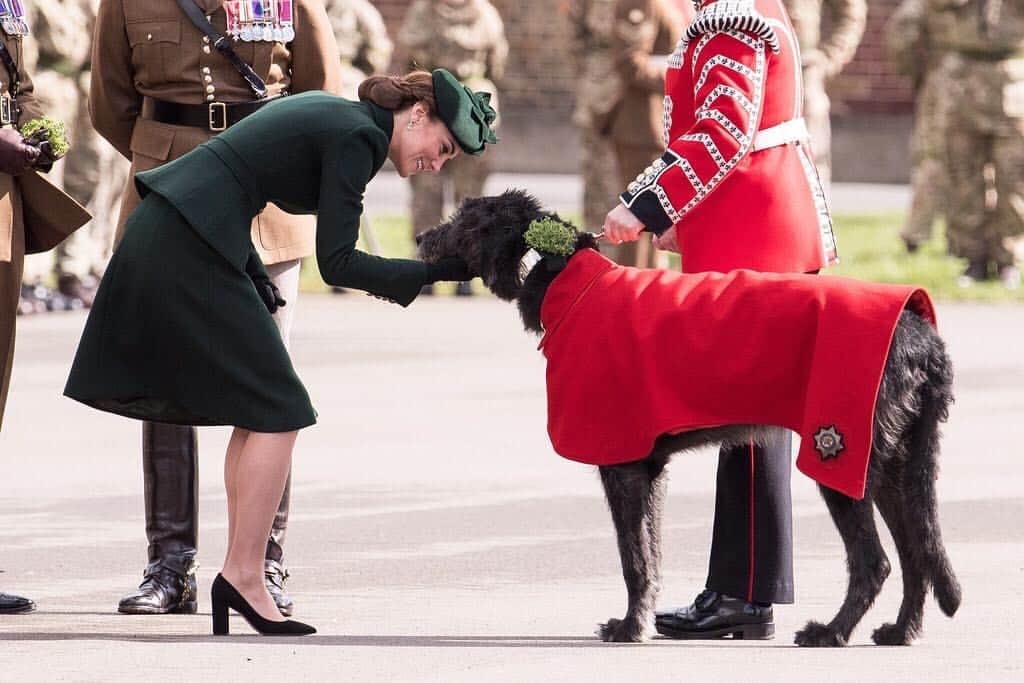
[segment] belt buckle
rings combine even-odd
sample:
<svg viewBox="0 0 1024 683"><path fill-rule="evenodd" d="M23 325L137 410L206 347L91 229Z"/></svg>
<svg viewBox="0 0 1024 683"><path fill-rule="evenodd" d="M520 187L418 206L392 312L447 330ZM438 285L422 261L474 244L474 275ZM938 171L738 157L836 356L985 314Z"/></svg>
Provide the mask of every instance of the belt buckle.
<svg viewBox="0 0 1024 683"><path fill-rule="evenodd" d="M13 124L14 120L12 116L12 100L7 97L0 97L0 125L6 125Z"/></svg>
<svg viewBox="0 0 1024 683"><path fill-rule="evenodd" d="M228 126L226 103L220 102L211 102L208 106L208 127L210 131L219 132L226 130Z"/></svg>

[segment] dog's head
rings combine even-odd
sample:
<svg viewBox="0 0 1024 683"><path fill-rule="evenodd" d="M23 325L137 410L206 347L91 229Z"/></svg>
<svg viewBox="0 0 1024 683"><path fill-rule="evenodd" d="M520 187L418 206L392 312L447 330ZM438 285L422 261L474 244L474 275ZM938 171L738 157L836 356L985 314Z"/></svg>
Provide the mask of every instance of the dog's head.
<svg viewBox="0 0 1024 683"><path fill-rule="evenodd" d="M417 236L418 257L429 263L448 257L460 257L467 263L473 275L481 277L488 288L500 298L511 301L518 297L523 285L518 264L528 249L523 236L532 222L539 219L548 218L568 224L554 213L543 211L538 201L523 190L507 190L502 195L466 199L449 221ZM594 245L593 236L582 232L577 242L577 249Z"/></svg>

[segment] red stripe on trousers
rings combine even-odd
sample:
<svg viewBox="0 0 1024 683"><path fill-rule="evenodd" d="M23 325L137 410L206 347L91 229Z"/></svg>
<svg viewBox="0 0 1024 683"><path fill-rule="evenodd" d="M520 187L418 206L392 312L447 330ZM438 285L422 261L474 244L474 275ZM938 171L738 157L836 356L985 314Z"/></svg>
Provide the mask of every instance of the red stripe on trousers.
<svg viewBox="0 0 1024 683"><path fill-rule="evenodd" d="M750 472L749 489L750 493L749 506L749 569L748 602L753 602L753 595L755 564L755 549L754 545L755 541L755 496L754 487L755 465L754 457L755 457L754 445L751 440L749 447L750 465Z"/></svg>

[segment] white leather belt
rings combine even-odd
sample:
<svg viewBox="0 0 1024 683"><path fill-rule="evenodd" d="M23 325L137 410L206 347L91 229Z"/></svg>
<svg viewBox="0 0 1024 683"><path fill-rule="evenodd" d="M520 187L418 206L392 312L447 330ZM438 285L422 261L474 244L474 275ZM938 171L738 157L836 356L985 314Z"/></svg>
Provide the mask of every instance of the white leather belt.
<svg viewBox="0 0 1024 683"><path fill-rule="evenodd" d="M766 129L759 130L755 136L751 151L755 152L793 142L805 142L809 140L809 134L804 118L798 118L789 120Z"/></svg>

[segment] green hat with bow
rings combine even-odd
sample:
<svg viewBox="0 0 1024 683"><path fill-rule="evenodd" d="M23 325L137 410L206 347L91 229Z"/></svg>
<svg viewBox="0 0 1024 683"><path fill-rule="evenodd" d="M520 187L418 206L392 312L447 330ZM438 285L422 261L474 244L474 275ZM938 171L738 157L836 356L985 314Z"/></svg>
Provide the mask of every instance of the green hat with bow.
<svg viewBox="0 0 1024 683"><path fill-rule="evenodd" d="M483 153L486 144L496 144L498 140L491 126L496 118L496 111L489 105L491 94L484 92L475 92L458 81L453 74L444 69L437 69L432 72L433 88L439 116L464 152L471 155L479 155Z"/></svg>

